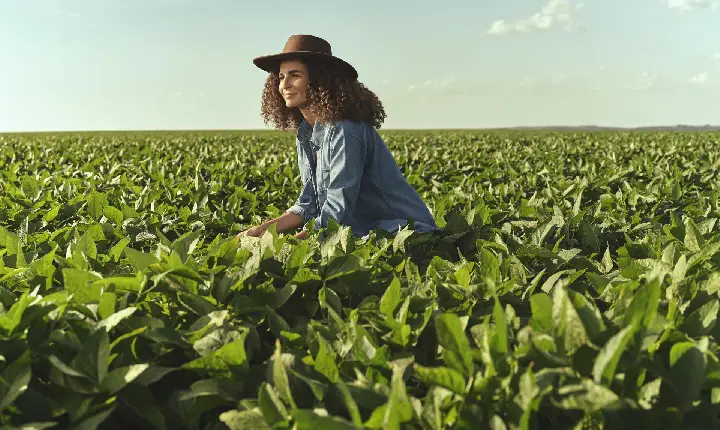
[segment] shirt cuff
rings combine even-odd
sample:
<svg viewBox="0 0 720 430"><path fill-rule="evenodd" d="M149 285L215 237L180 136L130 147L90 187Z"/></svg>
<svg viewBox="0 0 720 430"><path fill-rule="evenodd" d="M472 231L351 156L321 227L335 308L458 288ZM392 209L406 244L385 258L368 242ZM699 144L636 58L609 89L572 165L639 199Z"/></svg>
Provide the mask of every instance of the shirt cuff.
<svg viewBox="0 0 720 430"><path fill-rule="evenodd" d="M304 210L306 209L299 205L293 205L293 206L286 210L286 212L294 213L295 214L303 218L304 223L305 223L309 220L308 215L308 211Z"/></svg>

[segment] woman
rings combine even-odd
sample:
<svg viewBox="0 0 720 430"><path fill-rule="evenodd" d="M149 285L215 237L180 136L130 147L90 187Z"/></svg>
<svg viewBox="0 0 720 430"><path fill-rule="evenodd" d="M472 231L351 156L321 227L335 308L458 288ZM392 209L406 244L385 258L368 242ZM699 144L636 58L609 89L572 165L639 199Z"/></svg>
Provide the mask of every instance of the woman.
<svg viewBox="0 0 720 430"><path fill-rule="evenodd" d="M278 129L296 131L297 156L303 185L298 200L281 216L237 234L260 237L270 225L275 224L278 233L296 230L313 218L315 229L326 228L331 218L341 225L350 226L354 235L363 236L378 228L394 233L413 219L415 231L421 232L438 230L429 210L416 191L408 184L389 150L375 128L379 128L386 115L378 97L357 80L357 72L353 66L332 55L330 44L321 38L309 35L293 35L288 40L282 53L255 58L253 62L259 68L270 73L265 84L262 100L262 115L266 124L271 122ZM302 230L296 237L305 238L308 231Z"/></svg>

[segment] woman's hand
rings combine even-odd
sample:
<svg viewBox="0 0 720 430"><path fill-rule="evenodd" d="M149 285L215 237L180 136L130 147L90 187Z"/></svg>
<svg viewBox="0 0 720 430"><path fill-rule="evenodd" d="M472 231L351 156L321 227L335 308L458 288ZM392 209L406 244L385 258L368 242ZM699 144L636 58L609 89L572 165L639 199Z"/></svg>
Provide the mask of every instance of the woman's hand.
<svg viewBox="0 0 720 430"><path fill-rule="evenodd" d="M303 230L295 235L295 238L302 239L300 240L305 239L307 238L308 234L307 230Z"/></svg>
<svg viewBox="0 0 720 430"><path fill-rule="evenodd" d="M267 228L266 226L260 225L259 226L255 226L248 229L244 231L239 233L235 238L239 239L244 236L257 237L261 237L264 233Z"/></svg>

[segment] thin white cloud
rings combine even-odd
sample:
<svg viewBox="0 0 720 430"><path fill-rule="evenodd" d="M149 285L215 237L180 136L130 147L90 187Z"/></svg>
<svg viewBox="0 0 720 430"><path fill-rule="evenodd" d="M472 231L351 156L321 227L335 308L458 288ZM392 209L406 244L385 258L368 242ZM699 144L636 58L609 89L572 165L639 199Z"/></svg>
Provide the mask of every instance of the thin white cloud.
<svg viewBox="0 0 720 430"><path fill-rule="evenodd" d="M643 72L630 73L606 68L601 73L595 68L584 72L569 74L560 72L555 74L537 75L530 74L520 77L513 81L506 81L507 88L521 92L533 92L540 91L546 94L561 94L586 92L590 93L629 94L639 95L650 92L667 94L676 93L681 93L689 88L720 89L720 80L715 80L713 71L707 71L679 78L650 70Z"/></svg>
<svg viewBox="0 0 720 430"><path fill-rule="evenodd" d="M569 83L570 78L570 74L558 74L554 75L546 76L534 75L524 76L520 81L513 85L512 88L517 89L537 89L543 87L552 88Z"/></svg>
<svg viewBox="0 0 720 430"><path fill-rule="evenodd" d="M652 73L646 71L641 74L638 78L631 82L627 85L627 89L634 91L643 91L651 89L655 86L658 75L657 73Z"/></svg>
<svg viewBox="0 0 720 430"><path fill-rule="evenodd" d="M704 85L708 83L709 79L709 73L707 72L703 72L691 77L689 80L690 83L696 85Z"/></svg>
<svg viewBox="0 0 720 430"><path fill-rule="evenodd" d="M441 79L433 80L427 80L424 84L425 87L433 87L444 88L451 84L455 81L455 77L453 76L446 76Z"/></svg>
<svg viewBox="0 0 720 430"><path fill-rule="evenodd" d="M413 91L421 88L426 90L431 89L446 89L452 85L456 80L455 76L446 76L441 79L427 79L424 83L420 84L412 84L408 87L407 91Z"/></svg>
<svg viewBox="0 0 720 430"><path fill-rule="evenodd" d="M716 9L720 4L718 1L712 0L668 0L668 7L675 9L687 10L706 9Z"/></svg>
<svg viewBox="0 0 720 430"><path fill-rule="evenodd" d="M541 30L549 30L563 25L566 32L580 26L575 17L576 12L583 6L583 3L577 3L572 0L549 0L542 8L539 12L526 19L512 22L508 22L503 19L497 20L491 24L486 33L490 35L500 35L512 33L526 33Z"/></svg>
<svg viewBox="0 0 720 430"><path fill-rule="evenodd" d="M535 75L531 76L526 76L521 79L514 87L515 88L532 88L538 85L542 79L541 76Z"/></svg>

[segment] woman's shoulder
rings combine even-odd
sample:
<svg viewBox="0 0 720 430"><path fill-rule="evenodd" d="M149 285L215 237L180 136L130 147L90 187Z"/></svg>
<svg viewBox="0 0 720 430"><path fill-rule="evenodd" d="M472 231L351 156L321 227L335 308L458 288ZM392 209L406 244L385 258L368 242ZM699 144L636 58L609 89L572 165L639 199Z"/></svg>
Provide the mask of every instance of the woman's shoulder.
<svg viewBox="0 0 720 430"><path fill-rule="evenodd" d="M371 139L373 134L374 129L368 122L349 119L343 119L332 122L330 125L334 132L352 136L357 139Z"/></svg>

